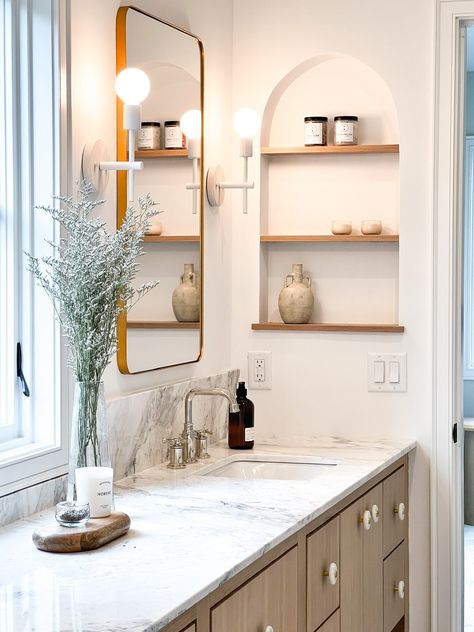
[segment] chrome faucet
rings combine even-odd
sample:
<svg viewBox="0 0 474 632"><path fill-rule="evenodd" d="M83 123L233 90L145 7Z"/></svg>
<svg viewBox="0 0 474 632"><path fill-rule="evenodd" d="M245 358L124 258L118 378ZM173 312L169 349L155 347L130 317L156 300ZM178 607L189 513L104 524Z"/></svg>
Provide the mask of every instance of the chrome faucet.
<svg viewBox="0 0 474 632"><path fill-rule="evenodd" d="M190 390L185 397L185 421L182 436L184 450L183 459L185 463L192 463L196 462L196 434L193 427L192 414L192 404L193 400L196 395L202 395L221 396L227 399L229 403L230 412L239 412L240 409L236 399L235 395L226 389L220 388L216 388L204 389L196 388Z"/></svg>

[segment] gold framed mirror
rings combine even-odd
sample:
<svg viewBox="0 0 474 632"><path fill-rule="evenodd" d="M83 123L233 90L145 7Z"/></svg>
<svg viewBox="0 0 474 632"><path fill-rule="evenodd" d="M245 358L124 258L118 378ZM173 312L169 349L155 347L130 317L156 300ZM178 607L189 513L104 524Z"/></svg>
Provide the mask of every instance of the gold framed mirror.
<svg viewBox="0 0 474 632"><path fill-rule="evenodd" d="M129 311L122 314L118 322L118 366L121 373L134 374L200 361L203 345L203 196L204 184L203 165L204 133L201 134L197 192L188 189L193 177L193 161L189 159L188 142L178 126L182 115L189 110L199 110L202 131L204 106L204 71L203 44L197 36L132 6L125 6L118 9L116 23L116 74L127 67L137 67L145 71L150 80L150 94L142 104L142 129L138 136L135 160L143 160L144 170L135 172L134 206L140 196L150 193L160 212L154 225L144 239L144 255L140 257L136 285L159 279L159 284ZM117 97L116 105L117 127L117 161L127 161L127 134L123 127L123 102ZM117 171L117 225L121 226L127 205L127 174L123 171Z"/></svg>

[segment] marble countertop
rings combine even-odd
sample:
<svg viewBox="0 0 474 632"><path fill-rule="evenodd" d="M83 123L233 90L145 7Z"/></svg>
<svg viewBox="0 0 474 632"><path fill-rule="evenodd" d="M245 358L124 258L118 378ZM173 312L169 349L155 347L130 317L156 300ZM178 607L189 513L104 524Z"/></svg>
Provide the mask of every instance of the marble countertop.
<svg viewBox="0 0 474 632"><path fill-rule="evenodd" d="M380 471L415 447L414 442L350 441L338 438L294 438L286 440L267 439L258 443L250 455L322 456L340 461L337 467L325 468L315 481L241 480L199 475L204 469L230 458L244 458L250 453L232 451L221 445L210 448L211 459L179 471L158 466L118 482L116 488L116 509L131 515L132 525L127 535L95 551L72 554L54 554L37 551L31 540L32 531L55 521L52 509L0 529L0 632L156 632L217 587L339 501Z"/></svg>

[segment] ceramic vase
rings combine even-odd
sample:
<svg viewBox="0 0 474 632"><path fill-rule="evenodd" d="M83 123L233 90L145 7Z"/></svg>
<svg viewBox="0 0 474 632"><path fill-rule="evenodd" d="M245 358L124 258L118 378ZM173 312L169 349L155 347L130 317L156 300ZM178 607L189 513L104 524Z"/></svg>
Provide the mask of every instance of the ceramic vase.
<svg viewBox="0 0 474 632"><path fill-rule="evenodd" d="M314 302L314 297L311 288L311 280L309 276L303 276L303 268L302 264L292 264L292 273L286 276L284 286L279 295L278 305L281 317L284 323L289 324L301 324L308 323L312 314Z"/></svg>
<svg viewBox="0 0 474 632"><path fill-rule="evenodd" d="M199 322L200 316L200 292L196 284L196 276L194 270L194 264L184 264L184 271L181 277L181 284L173 291L172 300L172 306L175 317L180 322Z"/></svg>
<svg viewBox="0 0 474 632"><path fill-rule="evenodd" d="M75 493L75 471L76 467L100 466L110 467L111 463L108 445L108 430L103 382L77 382L75 387L70 442L69 470L68 481L68 500L73 500Z"/></svg>

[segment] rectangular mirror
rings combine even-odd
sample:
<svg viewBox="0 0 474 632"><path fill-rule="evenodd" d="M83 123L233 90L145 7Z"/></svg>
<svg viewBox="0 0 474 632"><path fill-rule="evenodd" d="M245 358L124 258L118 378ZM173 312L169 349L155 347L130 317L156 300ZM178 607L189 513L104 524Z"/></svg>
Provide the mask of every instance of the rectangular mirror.
<svg viewBox="0 0 474 632"><path fill-rule="evenodd" d="M151 86L149 96L142 102L142 131L138 132L136 159L144 162L144 170L135 172L134 207L140 196L150 193L161 212L154 220L150 233L144 237L144 255L140 258L136 285L158 279L160 284L118 320L118 366L121 373L132 374L199 361L202 352L203 222L203 166L200 160L196 178L199 189L194 192L185 186L193 181L193 161L188 156L188 143L178 126L182 115L189 110L198 110L203 130L203 45L196 36L131 6L118 9L116 27L117 74L126 67L139 67L149 76ZM117 172L117 226L123 221L127 205L126 172ZM123 103L117 98L117 160L127 160L127 137L122 125ZM203 137L200 138L200 156L203 155Z"/></svg>

